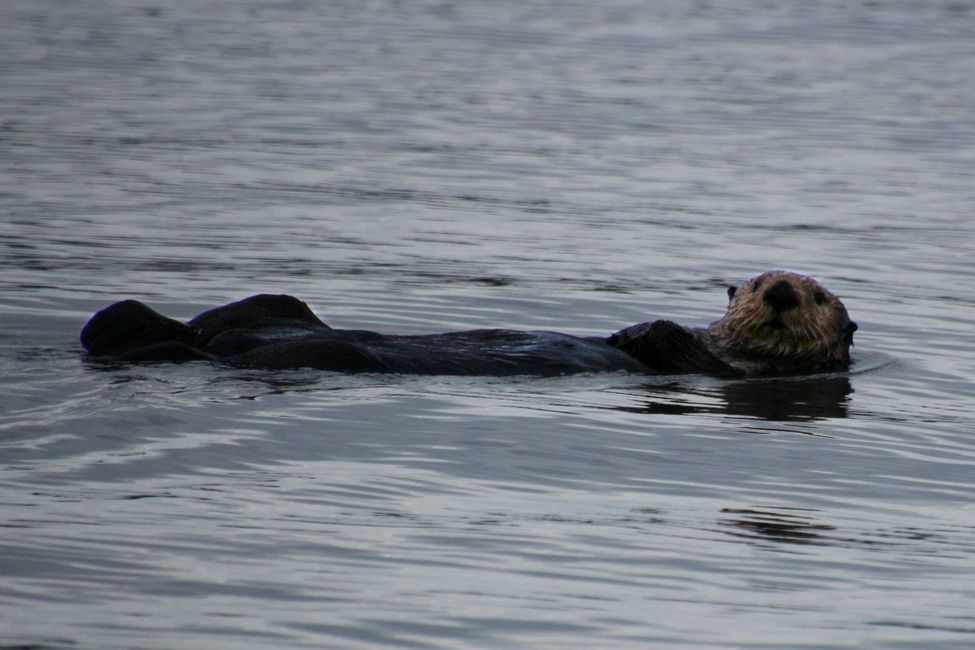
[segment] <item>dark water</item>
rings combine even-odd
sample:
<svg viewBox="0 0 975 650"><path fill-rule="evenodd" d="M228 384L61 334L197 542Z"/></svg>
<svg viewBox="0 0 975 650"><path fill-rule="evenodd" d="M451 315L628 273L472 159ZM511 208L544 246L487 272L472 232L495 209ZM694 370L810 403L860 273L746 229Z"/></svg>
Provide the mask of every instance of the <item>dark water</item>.
<svg viewBox="0 0 975 650"><path fill-rule="evenodd" d="M975 225L975 4L968 2L736 2L60 2L7 0L0 10L0 646L42 648L249 648L404 647L967 648L975 645ZM201 364L106 367L83 361L76 334L92 311L129 295L179 318L260 291L298 294L330 324L407 333L499 325L595 334L656 317L703 325L722 313L726 285L775 266L813 273L843 298L860 327L851 374L776 381L723 381L701 377L425 378L238 371Z"/></svg>

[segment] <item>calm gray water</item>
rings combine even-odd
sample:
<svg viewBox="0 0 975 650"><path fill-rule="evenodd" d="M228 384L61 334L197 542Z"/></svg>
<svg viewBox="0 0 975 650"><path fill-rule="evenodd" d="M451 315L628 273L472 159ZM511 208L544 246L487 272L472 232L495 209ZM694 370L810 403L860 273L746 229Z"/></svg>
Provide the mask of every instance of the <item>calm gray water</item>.
<svg viewBox="0 0 975 650"><path fill-rule="evenodd" d="M969 648L975 645L975 59L975 2L924 2L463 1L202 2L4 0L0 16L0 647L43 649L304 648ZM92 311L129 296L179 318L257 292L292 292L333 325L419 333L496 325L595 334L657 317L704 325L725 309L725 286L776 266L811 273L841 296L860 327L852 372L797 380L725 381L702 377L428 378L234 370L203 364L104 367L84 361L76 335Z"/></svg>

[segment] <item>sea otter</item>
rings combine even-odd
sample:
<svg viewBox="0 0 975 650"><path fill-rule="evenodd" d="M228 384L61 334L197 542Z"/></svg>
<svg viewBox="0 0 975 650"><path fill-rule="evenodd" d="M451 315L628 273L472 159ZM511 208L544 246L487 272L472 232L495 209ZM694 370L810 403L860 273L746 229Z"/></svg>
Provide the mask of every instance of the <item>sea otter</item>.
<svg viewBox="0 0 975 650"><path fill-rule="evenodd" d="M291 296L261 294L202 313L186 324L167 318L134 299L118 302L93 315L81 333L81 343L92 357L128 361L169 361L208 360L244 367L276 369L305 367L344 372L374 372L457 375L555 375L584 372L621 371L655 374L700 373L721 376L792 374L847 368L856 325L840 300L811 277L786 271L768 271L728 290L729 306L724 316L706 328L690 328L665 320L637 324L605 337L579 337L555 332L488 329L428 335L387 335L369 331L334 329L318 319L305 303Z"/></svg>

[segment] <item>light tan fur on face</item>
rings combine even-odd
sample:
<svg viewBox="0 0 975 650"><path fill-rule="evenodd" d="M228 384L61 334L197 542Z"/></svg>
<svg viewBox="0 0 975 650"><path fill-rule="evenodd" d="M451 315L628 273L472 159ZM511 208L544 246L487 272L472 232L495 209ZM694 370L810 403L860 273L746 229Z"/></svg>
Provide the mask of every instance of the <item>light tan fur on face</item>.
<svg viewBox="0 0 975 650"><path fill-rule="evenodd" d="M776 270L766 272L748 280L734 290L726 315L709 327L708 333L730 352L751 356L775 357L795 359L807 359L812 362L834 363L848 361L853 331L857 328L851 322L842 302L813 278L792 272ZM784 311L777 311L765 299L765 293L783 279L790 285L798 301L798 306Z"/></svg>

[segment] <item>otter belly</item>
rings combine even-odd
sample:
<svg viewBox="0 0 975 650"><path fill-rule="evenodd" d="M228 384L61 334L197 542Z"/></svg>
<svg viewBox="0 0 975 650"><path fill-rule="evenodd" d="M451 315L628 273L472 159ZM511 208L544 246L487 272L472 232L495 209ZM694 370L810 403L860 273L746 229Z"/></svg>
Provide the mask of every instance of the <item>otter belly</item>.
<svg viewBox="0 0 975 650"><path fill-rule="evenodd" d="M185 324L163 316L138 301L130 300L114 304L93 315L82 331L81 342L92 357L134 362L208 360L237 366L274 369L314 368L344 372L374 372L467 375L554 375L587 372L623 371L644 372L651 370L630 355L599 338L583 338L554 332L489 329L429 335L385 335L363 330L335 330L317 318L305 304L290 296L258 295L205 312Z"/></svg>
<svg viewBox="0 0 975 650"><path fill-rule="evenodd" d="M477 330L431 335L398 336L351 330L332 330L331 335L274 342L226 358L232 364L267 368L308 367L346 372L383 372L419 374L466 375L556 375L573 373L618 371L647 372L647 368L637 360L600 339L592 339L545 331Z"/></svg>

